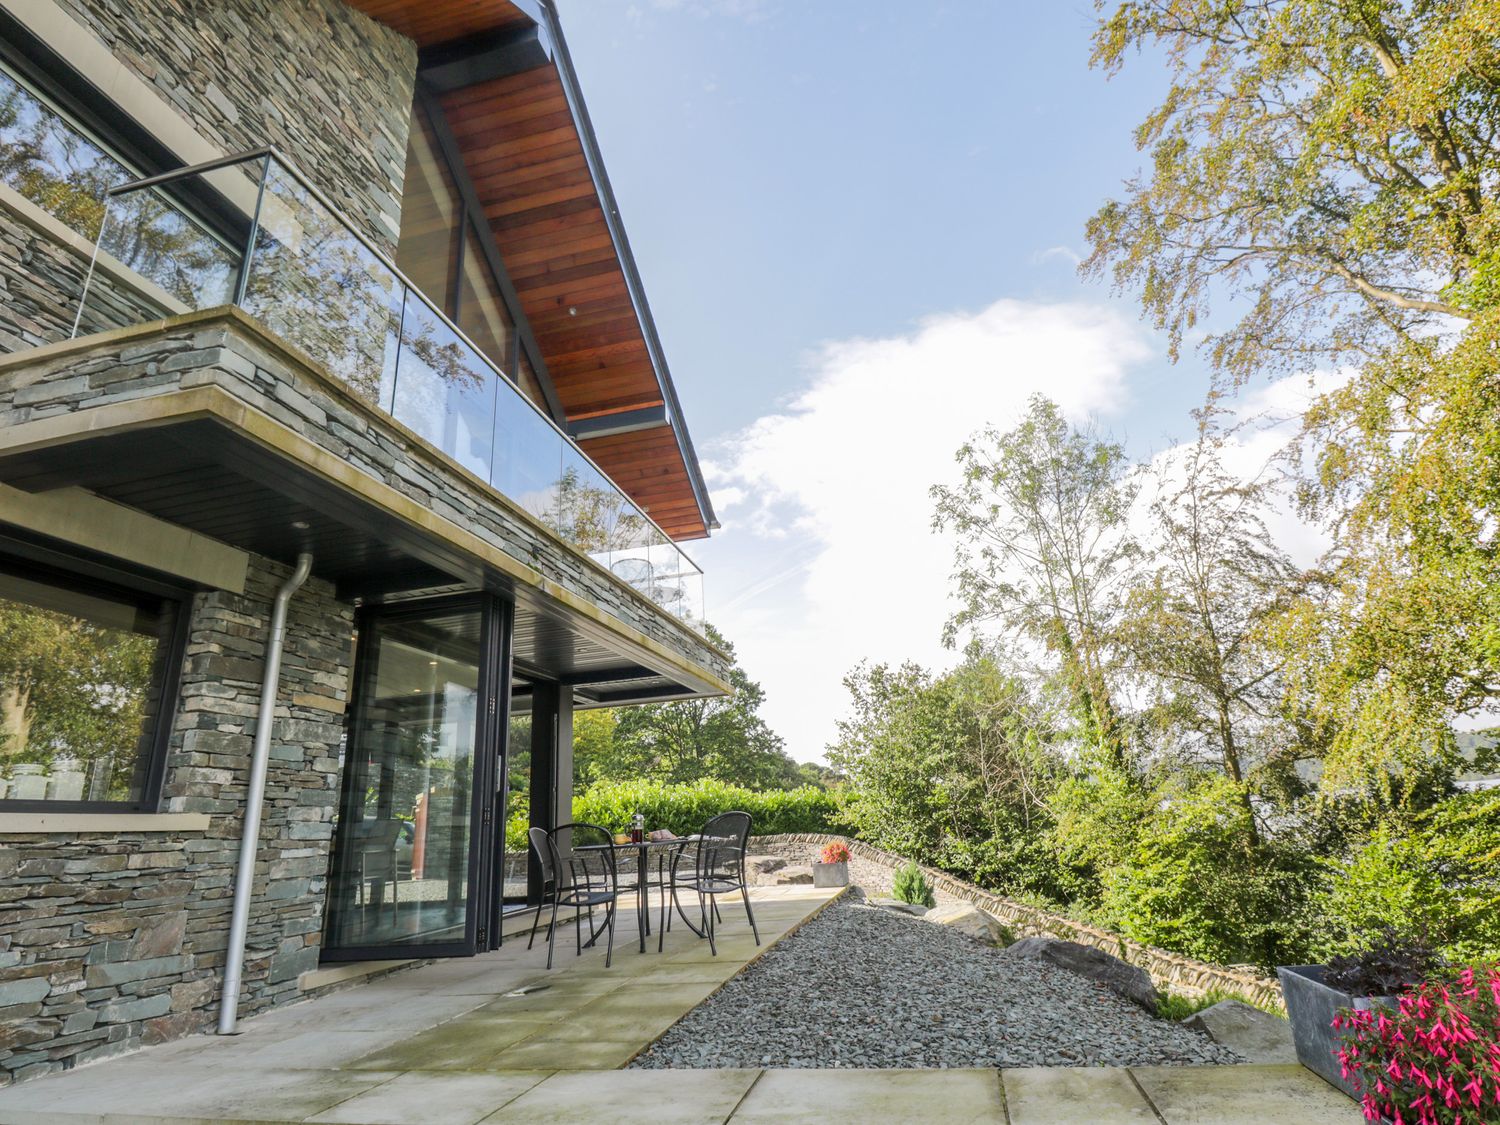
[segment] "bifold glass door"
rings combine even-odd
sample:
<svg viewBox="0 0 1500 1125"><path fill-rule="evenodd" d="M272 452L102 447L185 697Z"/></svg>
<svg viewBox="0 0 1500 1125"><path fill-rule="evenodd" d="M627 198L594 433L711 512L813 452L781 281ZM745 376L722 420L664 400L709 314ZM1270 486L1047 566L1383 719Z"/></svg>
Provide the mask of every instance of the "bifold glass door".
<svg viewBox="0 0 1500 1125"><path fill-rule="evenodd" d="M482 947L491 906L496 784L503 745L492 681L505 607L492 599L474 599L362 613L355 673L355 690L342 771L342 789L330 884L324 953L329 958L463 955Z"/></svg>

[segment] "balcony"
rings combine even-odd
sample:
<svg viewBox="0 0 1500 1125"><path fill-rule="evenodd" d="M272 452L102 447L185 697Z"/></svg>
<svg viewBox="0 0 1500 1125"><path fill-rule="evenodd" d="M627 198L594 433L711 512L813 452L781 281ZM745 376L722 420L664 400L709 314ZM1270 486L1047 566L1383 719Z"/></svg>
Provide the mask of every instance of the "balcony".
<svg viewBox="0 0 1500 1125"><path fill-rule="evenodd" d="M96 248L142 276L187 311L235 305L318 363L360 399L384 413L514 503L552 533L682 622L700 631L704 620L702 572L680 548L464 334L294 168L272 149L262 149L118 186L110 191ZM74 329L93 302L107 302L91 269Z"/></svg>

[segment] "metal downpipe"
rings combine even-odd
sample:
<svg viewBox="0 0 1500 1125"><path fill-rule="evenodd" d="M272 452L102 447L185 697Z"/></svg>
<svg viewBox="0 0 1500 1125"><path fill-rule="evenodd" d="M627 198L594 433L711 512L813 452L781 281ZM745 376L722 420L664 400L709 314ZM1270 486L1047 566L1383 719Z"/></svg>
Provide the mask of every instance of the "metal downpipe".
<svg viewBox="0 0 1500 1125"><path fill-rule="evenodd" d="M235 1035L254 877L275 708L278 692L288 604L292 595L308 579L313 559L309 552L299 554L294 572L278 590L275 596L267 644L264 674L252 752L251 765L234 892L231 923L217 1031L221 1035Z"/></svg>

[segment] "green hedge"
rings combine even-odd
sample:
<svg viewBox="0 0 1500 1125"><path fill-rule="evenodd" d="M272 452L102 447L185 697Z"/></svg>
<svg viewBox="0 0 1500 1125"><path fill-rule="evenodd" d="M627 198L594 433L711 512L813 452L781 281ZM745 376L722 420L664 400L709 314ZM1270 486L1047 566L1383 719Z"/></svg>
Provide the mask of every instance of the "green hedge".
<svg viewBox="0 0 1500 1125"><path fill-rule="evenodd" d="M647 781L598 783L573 798L574 819L598 824L616 831L627 830L636 811L644 814L649 829L666 828L681 836L698 831L711 816L736 809L751 814L754 835L831 832L838 804L831 792L811 785L792 790L759 792L711 780L701 780L695 783L670 785Z"/></svg>
<svg viewBox="0 0 1500 1125"><path fill-rule="evenodd" d="M734 809L751 814L753 835L847 831L833 822L839 805L831 792L814 786L782 791L755 791L709 779L687 784L666 784L650 781L600 782L573 797L573 820L598 824L618 833L628 830L635 812L644 814L649 829L666 828L681 836L697 832L711 816ZM526 812L515 807L507 827L507 847L519 851L526 847Z"/></svg>

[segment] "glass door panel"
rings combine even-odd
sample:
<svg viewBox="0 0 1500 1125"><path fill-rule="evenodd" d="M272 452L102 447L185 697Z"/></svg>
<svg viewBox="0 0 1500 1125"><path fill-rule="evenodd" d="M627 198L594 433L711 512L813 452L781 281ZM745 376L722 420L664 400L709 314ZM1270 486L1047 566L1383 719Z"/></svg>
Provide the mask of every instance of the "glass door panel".
<svg viewBox="0 0 1500 1125"><path fill-rule="evenodd" d="M474 871L483 834L475 822L488 816L489 802L475 802L477 749L482 737L485 692L481 691L485 632L485 608L477 604L369 615L362 624L357 691L343 767L343 788L331 884L325 951L335 956L386 951L424 951L429 955L472 952L483 903L473 901Z"/></svg>
<svg viewBox="0 0 1500 1125"><path fill-rule="evenodd" d="M520 676L513 676L505 764L503 774L505 783L504 804L506 819L506 839L502 900L508 907L528 902L530 861L527 832L530 825L532 730L532 685Z"/></svg>

